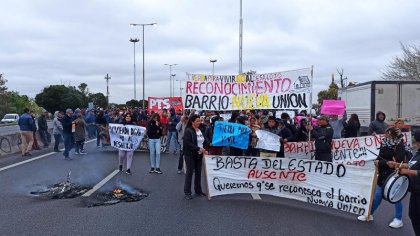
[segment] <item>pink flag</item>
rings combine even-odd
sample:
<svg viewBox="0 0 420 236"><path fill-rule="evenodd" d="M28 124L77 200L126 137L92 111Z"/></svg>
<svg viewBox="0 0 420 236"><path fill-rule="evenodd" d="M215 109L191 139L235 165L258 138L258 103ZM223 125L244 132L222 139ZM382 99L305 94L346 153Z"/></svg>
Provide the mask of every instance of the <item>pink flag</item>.
<svg viewBox="0 0 420 236"><path fill-rule="evenodd" d="M343 115L345 111L345 101L339 100L323 100L323 104L322 104L320 113L322 114L329 115Z"/></svg>

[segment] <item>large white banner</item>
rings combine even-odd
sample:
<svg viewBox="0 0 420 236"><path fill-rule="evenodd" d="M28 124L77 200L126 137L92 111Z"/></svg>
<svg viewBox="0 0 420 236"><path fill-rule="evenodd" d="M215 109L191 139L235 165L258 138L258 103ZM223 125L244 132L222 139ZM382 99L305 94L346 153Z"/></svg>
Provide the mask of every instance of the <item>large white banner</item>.
<svg viewBox="0 0 420 236"><path fill-rule="evenodd" d="M310 106L310 99L312 88L311 79L310 81L311 68L297 70L263 74L228 76L192 75L192 79L186 81L186 94L184 100L184 108L188 109L209 110L216 110L220 111L225 110L265 109L308 109Z"/></svg>
<svg viewBox="0 0 420 236"><path fill-rule="evenodd" d="M144 136L146 128L140 126L130 125L116 124L110 123L109 128L110 140L111 146L120 150L131 151L136 150Z"/></svg>
<svg viewBox="0 0 420 236"><path fill-rule="evenodd" d="M280 136L277 135L267 131L261 130L256 130L255 132L258 138L258 140L257 144L255 148L261 149L274 151L279 152L280 150L281 145L280 142Z"/></svg>
<svg viewBox="0 0 420 236"><path fill-rule="evenodd" d="M372 166L379 153L379 149L384 135L374 135L370 136L366 136L351 138L333 139L331 146L332 146L332 158L334 163L342 163L350 165L363 166L367 165ZM309 141L307 142L289 142L284 144L285 157L294 158L314 159L315 153L315 146L313 141ZM409 147L412 147L411 132L403 132L404 140Z"/></svg>
<svg viewBox="0 0 420 236"><path fill-rule="evenodd" d="M371 196L375 173L375 169L371 168L351 166L320 161L290 158L237 157L229 156L206 156L205 159L208 189L209 197L221 195L241 193L249 193L264 194L293 199L336 209L359 215L367 215L369 210Z"/></svg>

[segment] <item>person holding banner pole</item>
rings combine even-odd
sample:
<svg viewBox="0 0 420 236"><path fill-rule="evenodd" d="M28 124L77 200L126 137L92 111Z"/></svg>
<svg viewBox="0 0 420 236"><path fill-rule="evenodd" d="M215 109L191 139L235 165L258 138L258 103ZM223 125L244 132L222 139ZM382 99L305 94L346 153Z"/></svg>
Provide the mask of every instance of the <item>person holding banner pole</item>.
<svg viewBox="0 0 420 236"><path fill-rule="evenodd" d="M160 122L160 117L158 113L154 113L151 118L151 119L148 124L147 130L147 134L149 139L148 143L149 143L150 156L151 168L149 172L149 173L153 173L162 174L162 172L160 168L160 159L161 141L160 139L162 135L163 130L162 126Z"/></svg>
<svg viewBox="0 0 420 236"><path fill-rule="evenodd" d="M207 152L204 148L208 142L208 140L206 140L204 135L199 128L200 122L201 124L200 116L194 114L190 116L183 138L183 147L185 160L187 169L185 178L184 189L185 199L190 201L193 197L191 191L192 178L193 174L195 175L194 182L194 190L197 196L207 196L203 192L201 186L201 177L203 157Z"/></svg>
<svg viewBox="0 0 420 236"><path fill-rule="evenodd" d="M390 128L385 131L385 137L382 141L377 159L374 162L378 169L378 173L377 184L372 205L371 214L375 214L374 213L382 202L382 190L388 177L394 173L394 170L390 167L391 161L400 163L405 161L406 150L406 146L403 140L403 135L399 128ZM403 227L402 216L403 205L401 201L394 203L395 208L394 219L388 226L394 228L399 228ZM363 215L358 217L358 220L363 221L373 221L373 215Z"/></svg>
<svg viewBox="0 0 420 236"><path fill-rule="evenodd" d="M131 175L131 171L132 159L134 152L134 150L130 151L122 150L118 150L119 164L119 171L122 171L123 167L124 159L126 162L126 174ZM121 124L126 125L137 125L132 119L132 117L130 113L126 113L124 116L123 120L119 123Z"/></svg>

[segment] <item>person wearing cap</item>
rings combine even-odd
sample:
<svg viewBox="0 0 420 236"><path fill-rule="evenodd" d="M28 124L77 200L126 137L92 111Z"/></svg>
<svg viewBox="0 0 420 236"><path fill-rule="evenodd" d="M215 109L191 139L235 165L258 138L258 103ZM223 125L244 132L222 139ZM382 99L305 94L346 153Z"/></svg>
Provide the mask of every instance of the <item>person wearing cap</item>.
<svg viewBox="0 0 420 236"><path fill-rule="evenodd" d="M66 111L66 113L62 119L63 133L63 137L65 150L63 153L65 160L72 160L69 156L70 151L74 146L74 139L72 131L72 120L73 110L69 108Z"/></svg>
<svg viewBox="0 0 420 236"><path fill-rule="evenodd" d="M261 130L263 130L274 134L279 136L280 142L282 141L280 135L281 135L280 132L281 131L278 127L278 122L274 116L271 116L267 117L267 120ZM275 151L270 150L260 149L260 157L277 157L277 152Z"/></svg>
<svg viewBox="0 0 420 236"><path fill-rule="evenodd" d="M44 148L48 148L50 143L51 143L51 135L48 131L47 118L48 112L44 109L42 109L41 117L40 115L37 120L38 126L38 132L40 136L41 140L44 145Z"/></svg>
<svg viewBox="0 0 420 236"><path fill-rule="evenodd" d="M410 179L409 191L411 192L410 196L409 205L409 216L416 236L420 236L420 131L416 131L414 134L415 144L417 147L417 151L414 155L409 161L408 163L403 163L401 166L399 162L390 161L387 163L389 167L394 168L394 169L399 168L399 173L404 175L408 175Z"/></svg>
<svg viewBox="0 0 420 236"><path fill-rule="evenodd" d="M381 203L382 201L382 190L388 177L394 173L394 170L390 166L391 163L396 162L399 164L402 162L407 162L406 157L406 150L408 150L407 146L404 144L403 135L400 129L393 127L386 130L385 134L385 138L382 140L378 156L374 162L378 169L377 183L371 208L371 215L362 215L358 217L358 220L363 221L373 221L373 215ZM403 205L401 201L394 204L395 211L393 220L388 226L394 228L399 228L403 227L402 216Z"/></svg>
<svg viewBox="0 0 420 236"><path fill-rule="evenodd" d="M312 132L312 138L315 139L315 160L332 162L332 156L331 149L332 149L331 145L333 137L333 130L329 123L328 117L324 115L322 115L318 117L318 126L314 127L310 123L308 126L308 130Z"/></svg>
<svg viewBox="0 0 420 236"><path fill-rule="evenodd" d="M20 128L20 132L22 139L21 152L22 150L22 156L31 156L30 150L32 149L33 142L34 142L32 130L34 125L33 120L29 112L29 111L28 107L23 110L23 114L19 117L18 124Z"/></svg>

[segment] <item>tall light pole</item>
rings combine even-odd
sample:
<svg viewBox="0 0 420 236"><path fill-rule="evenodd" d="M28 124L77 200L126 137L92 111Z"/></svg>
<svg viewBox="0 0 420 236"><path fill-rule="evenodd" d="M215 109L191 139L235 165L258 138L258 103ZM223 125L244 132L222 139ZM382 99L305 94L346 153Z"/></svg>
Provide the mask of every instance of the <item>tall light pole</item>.
<svg viewBox="0 0 420 236"><path fill-rule="evenodd" d="M131 37L129 41L133 43L134 47L134 100L137 100L136 95L136 62L135 49L136 49L135 45L138 41L139 43L139 39L135 38L133 40Z"/></svg>
<svg viewBox="0 0 420 236"><path fill-rule="evenodd" d="M163 65L169 66L170 72L169 70L169 74L170 90L170 95L172 98L172 66L175 66L179 64L165 64Z"/></svg>
<svg viewBox="0 0 420 236"><path fill-rule="evenodd" d="M175 78L176 74L171 74L172 80L172 96L175 96L174 92L174 88Z"/></svg>
<svg viewBox="0 0 420 236"><path fill-rule="evenodd" d="M210 59L210 62L213 64L212 69L212 75L214 78L214 63L218 61L215 59Z"/></svg>
<svg viewBox="0 0 420 236"><path fill-rule="evenodd" d="M143 110L145 107L145 63L145 56L144 49L145 51L144 41L145 43L144 36L144 27L147 26L155 26L158 24L156 23L141 24L131 23L130 26L142 26L142 48L143 54L142 52L143 66L143 89L142 87L143 95L143 99L142 104Z"/></svg>
<svg viewBox="0 0 420 236"><path fill-rule="evenodd" d="M179 81L179 89L180 95L178 96L182 97L182 90L183 88L181 86L181 81L183 80L179 79L180 80L177 79L176 81Z"/></svg>
<svg viewBox="0 0 420 236"><path fill-rule="evenodd" d="M108 87L109 81L111 78L108 74L108 72L105 77L104 77L106 81L107 85L107 93L106 91L107 97L107 106L109 106L109 85Z"/></svg>
<svg viewBox="0 0 420 236"><path fill-rule="evenodd" d="M243 27L242 10L242 0L240 0L240 12L239 29L239 74L242 74L242 50L243 32Z"/></svg>

